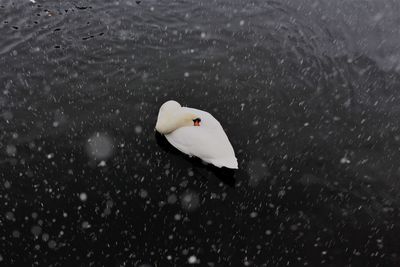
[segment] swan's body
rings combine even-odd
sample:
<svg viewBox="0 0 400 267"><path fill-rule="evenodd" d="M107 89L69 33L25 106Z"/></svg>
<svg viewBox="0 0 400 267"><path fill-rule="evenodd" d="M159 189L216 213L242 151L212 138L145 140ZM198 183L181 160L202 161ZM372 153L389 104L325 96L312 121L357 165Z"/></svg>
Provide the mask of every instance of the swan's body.
<svg viewBox="0 0 400 267"><path fill-rule="evenodd" d="M169 143L182 152L190 156L195 156L201 159L205 162L210 163L218 167L225 167L233 169L237 169L238 165L233 148L221 125L212 115L207 112L193 108L183 107L175 101L168 101L162 105L159 112L156 126L156 130L165 136ZM199 125L193 122L200 119Z"/></svg>

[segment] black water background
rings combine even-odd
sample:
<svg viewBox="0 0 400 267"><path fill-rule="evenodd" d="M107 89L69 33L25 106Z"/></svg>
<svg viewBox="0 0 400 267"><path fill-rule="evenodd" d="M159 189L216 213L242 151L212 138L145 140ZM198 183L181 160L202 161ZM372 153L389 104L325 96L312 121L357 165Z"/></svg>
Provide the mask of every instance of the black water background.
<svg viewBox="0 0 400 267"><path fill-rule="evenodd" d="M51 2L1 1L0 16L1 146L1 166L0 259L7 265L25 264L63 266L67 264L129 266L183 266L191 255L196 255L202 267L211 262L216 266L271 266L297 265L322 266L396 266L399 262L399 236L398 196L400 131L399 126L399 3L395 1L282 1L143 1L139 4L133 1L107 2L97 1ZM231 186L213 171L157 142L153 130L159 106L168 99L175 99L186 105L210 111L220 120L237 152L240 170L234 174L235 186ZM88 139L98 132L112 144L113 152L103 167L87 153ZM188 211L182 202L187 192L200 200L195 209ZM42 231L36 239L32 231L37 225ZM88 200L82 203L79 194L87 193ZM176 203L167 203L174 196L178 198Z"/></svg>

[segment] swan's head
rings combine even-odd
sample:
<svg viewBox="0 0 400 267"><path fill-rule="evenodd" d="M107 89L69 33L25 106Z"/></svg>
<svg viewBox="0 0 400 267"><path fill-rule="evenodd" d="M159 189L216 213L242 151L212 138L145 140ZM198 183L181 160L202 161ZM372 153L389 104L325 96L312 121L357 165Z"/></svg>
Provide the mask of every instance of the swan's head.
<svg viewBox="0 0 400 267"><path fill-rule="evenodd" d="M159 133L164 134L168 134L179 128L187 126L199 126L201 119L197 115L184 111L179 103L175 101L171 100L164 103L160 108L156 125L156 129Z"/></svg>

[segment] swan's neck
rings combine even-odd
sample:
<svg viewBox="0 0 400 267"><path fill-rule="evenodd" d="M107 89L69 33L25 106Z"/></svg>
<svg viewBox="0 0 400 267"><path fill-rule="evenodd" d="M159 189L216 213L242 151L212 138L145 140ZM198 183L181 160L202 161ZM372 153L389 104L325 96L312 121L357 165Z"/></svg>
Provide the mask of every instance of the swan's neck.
<svg viewBox="0 0 400 267"><path fill-rule="evenodd" d="M159 114L159 115L156 126L156 129L159 133L164 134L168 134L176 130L177 129L182 127L191 125L190 121L191 123L190 115L177 112L171 113L167 112L169 113Z"/></svg>

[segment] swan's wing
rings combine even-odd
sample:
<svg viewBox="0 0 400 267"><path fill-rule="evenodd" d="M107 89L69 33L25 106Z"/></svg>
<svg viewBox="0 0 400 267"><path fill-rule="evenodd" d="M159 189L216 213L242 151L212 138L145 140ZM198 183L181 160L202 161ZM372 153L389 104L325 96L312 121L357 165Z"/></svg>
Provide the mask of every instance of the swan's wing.
<svg viewBox="0 0 400 267"><path fill-rule="evenodd" d="M200 158L204 161L213 164L218 167L237 168L237 161L232 146L229 141L224 132L220 132L210 131L207 129L199 127L192 127L182 127L167 135L165 135L168 141L175 147L182 152L191 156L195 156Z"/></svg>
<svg viewBox="0 0 400 267"><path fill-rule="evenodd" d="M200 158L204 161L213 164L218 167L237 168L237 160L232 146L221 125L211 114L197 109L185 108L186 110L198 115L202 119L200 127L189 126L187 127L182 127L166 135L167 140L175 147L182 152L191 156L195 156Z"/></svg>

